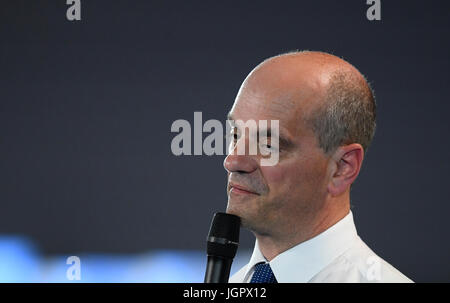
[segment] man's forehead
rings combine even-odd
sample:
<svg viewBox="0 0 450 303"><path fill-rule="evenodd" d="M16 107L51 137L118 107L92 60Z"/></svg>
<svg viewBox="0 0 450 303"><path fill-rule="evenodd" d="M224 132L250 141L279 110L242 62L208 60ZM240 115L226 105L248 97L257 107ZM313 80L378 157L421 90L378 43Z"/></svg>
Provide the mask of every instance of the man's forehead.
<svg viewBox="0 0 450 303"><path fill-rule="evenodd" d="M292 101L290 95L269 96L266 94L260 94L256 92L242 92L237 97L230 112L233 118L245 121L248 120L257 120L261 119L268 120L281 120L286 119L289 113L295 109L295 105Z"/></svg>
<svg viewBox="0 0 450 303"><path fill-rule="evenodd" d="M303 122L310 111L312 106L314 106L314 101L304 97L290 93L281 93L277 95L260 94L256 92L246 93L248 92L240 92L238 95L234 104L228 115L228 120L241 120L245 122L252 120L257 122L261 120L279 120L280 131L292 136L298 136L300 132L303 132L305 127Z"/></svg>
<svg viewBox="0 0 450 303"><path fill-rule="evenodd" d="M278 120L281 128L286 128L293 136L306 128L304 122L315 109L323 105L331 71L336 68L335 58L330 58L322 54L309 53L304 55L294 56L286 56L275 58L261 64L252 71L243 82L230 112L233 119L239 119L243 121L252 120ZM326 63L327 59L330 63Z"/></svg>

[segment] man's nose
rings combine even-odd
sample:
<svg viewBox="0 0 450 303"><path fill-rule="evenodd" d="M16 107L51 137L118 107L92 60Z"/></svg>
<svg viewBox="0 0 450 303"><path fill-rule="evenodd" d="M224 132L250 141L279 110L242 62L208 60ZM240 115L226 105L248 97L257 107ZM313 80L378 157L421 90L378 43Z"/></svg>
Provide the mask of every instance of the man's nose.
<svg viewBox="0 0 450 303"><path fill-rule="evenodd" d="M258 162L255 156L248 155L247 151L242 155L237 153L237 148L236 146L225 159L224 162L224 168L229 172L237 172L250 173L254 171L258 168Z"/></svg>

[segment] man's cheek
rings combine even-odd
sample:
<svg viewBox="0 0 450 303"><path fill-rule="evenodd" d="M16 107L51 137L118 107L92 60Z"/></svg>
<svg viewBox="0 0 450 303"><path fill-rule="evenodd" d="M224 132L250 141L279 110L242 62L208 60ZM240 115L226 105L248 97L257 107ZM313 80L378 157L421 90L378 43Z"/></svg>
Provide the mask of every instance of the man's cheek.
<svg viewBox="0 0 450 303"><path fill-rule="evenodd" d="M292 175L293 171L292 167L281 165L277 165L275 166L271 166L261 167L261 170L264 177L269 187L273 187L270 185L278 185L281 183L285 183L289 181L289 175L293 176Z"/></svg>

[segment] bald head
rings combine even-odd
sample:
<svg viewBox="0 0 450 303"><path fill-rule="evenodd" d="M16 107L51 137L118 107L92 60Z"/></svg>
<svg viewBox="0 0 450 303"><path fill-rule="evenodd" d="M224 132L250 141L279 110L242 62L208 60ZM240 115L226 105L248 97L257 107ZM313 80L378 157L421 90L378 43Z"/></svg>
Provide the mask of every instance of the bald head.
<svg viewBox="0 0 450 303"><path fill-rule="evenodd" d="M267 59L257 66L248 76L241 87L241 91L246 90L251 92L262 91L271 96L273 101L283 101L279 104L280 110L288 110L295 113L298 121L299 119L312 129L317 137L320 147L327 153L334 151L340 144L360 143L366 152L374 135L376 124L376 105L372 90L365 78L353 65L333 55L321 52L303 51L283 54ZM299 127L306 126L299 123Z"/></svg>

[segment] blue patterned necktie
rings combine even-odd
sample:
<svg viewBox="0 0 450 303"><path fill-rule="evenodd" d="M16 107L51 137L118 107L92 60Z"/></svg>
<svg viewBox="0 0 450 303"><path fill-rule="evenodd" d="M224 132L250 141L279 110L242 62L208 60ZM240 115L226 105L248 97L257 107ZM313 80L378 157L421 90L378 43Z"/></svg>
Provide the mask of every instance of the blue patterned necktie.
<svg viewBox="0 0 450 303"><path fill-rule="evenodd" d="M254 273L251 279L250 283L277 283L277 281L270 267L270 263L260 263L255 265L255 268Z"/></svg>

